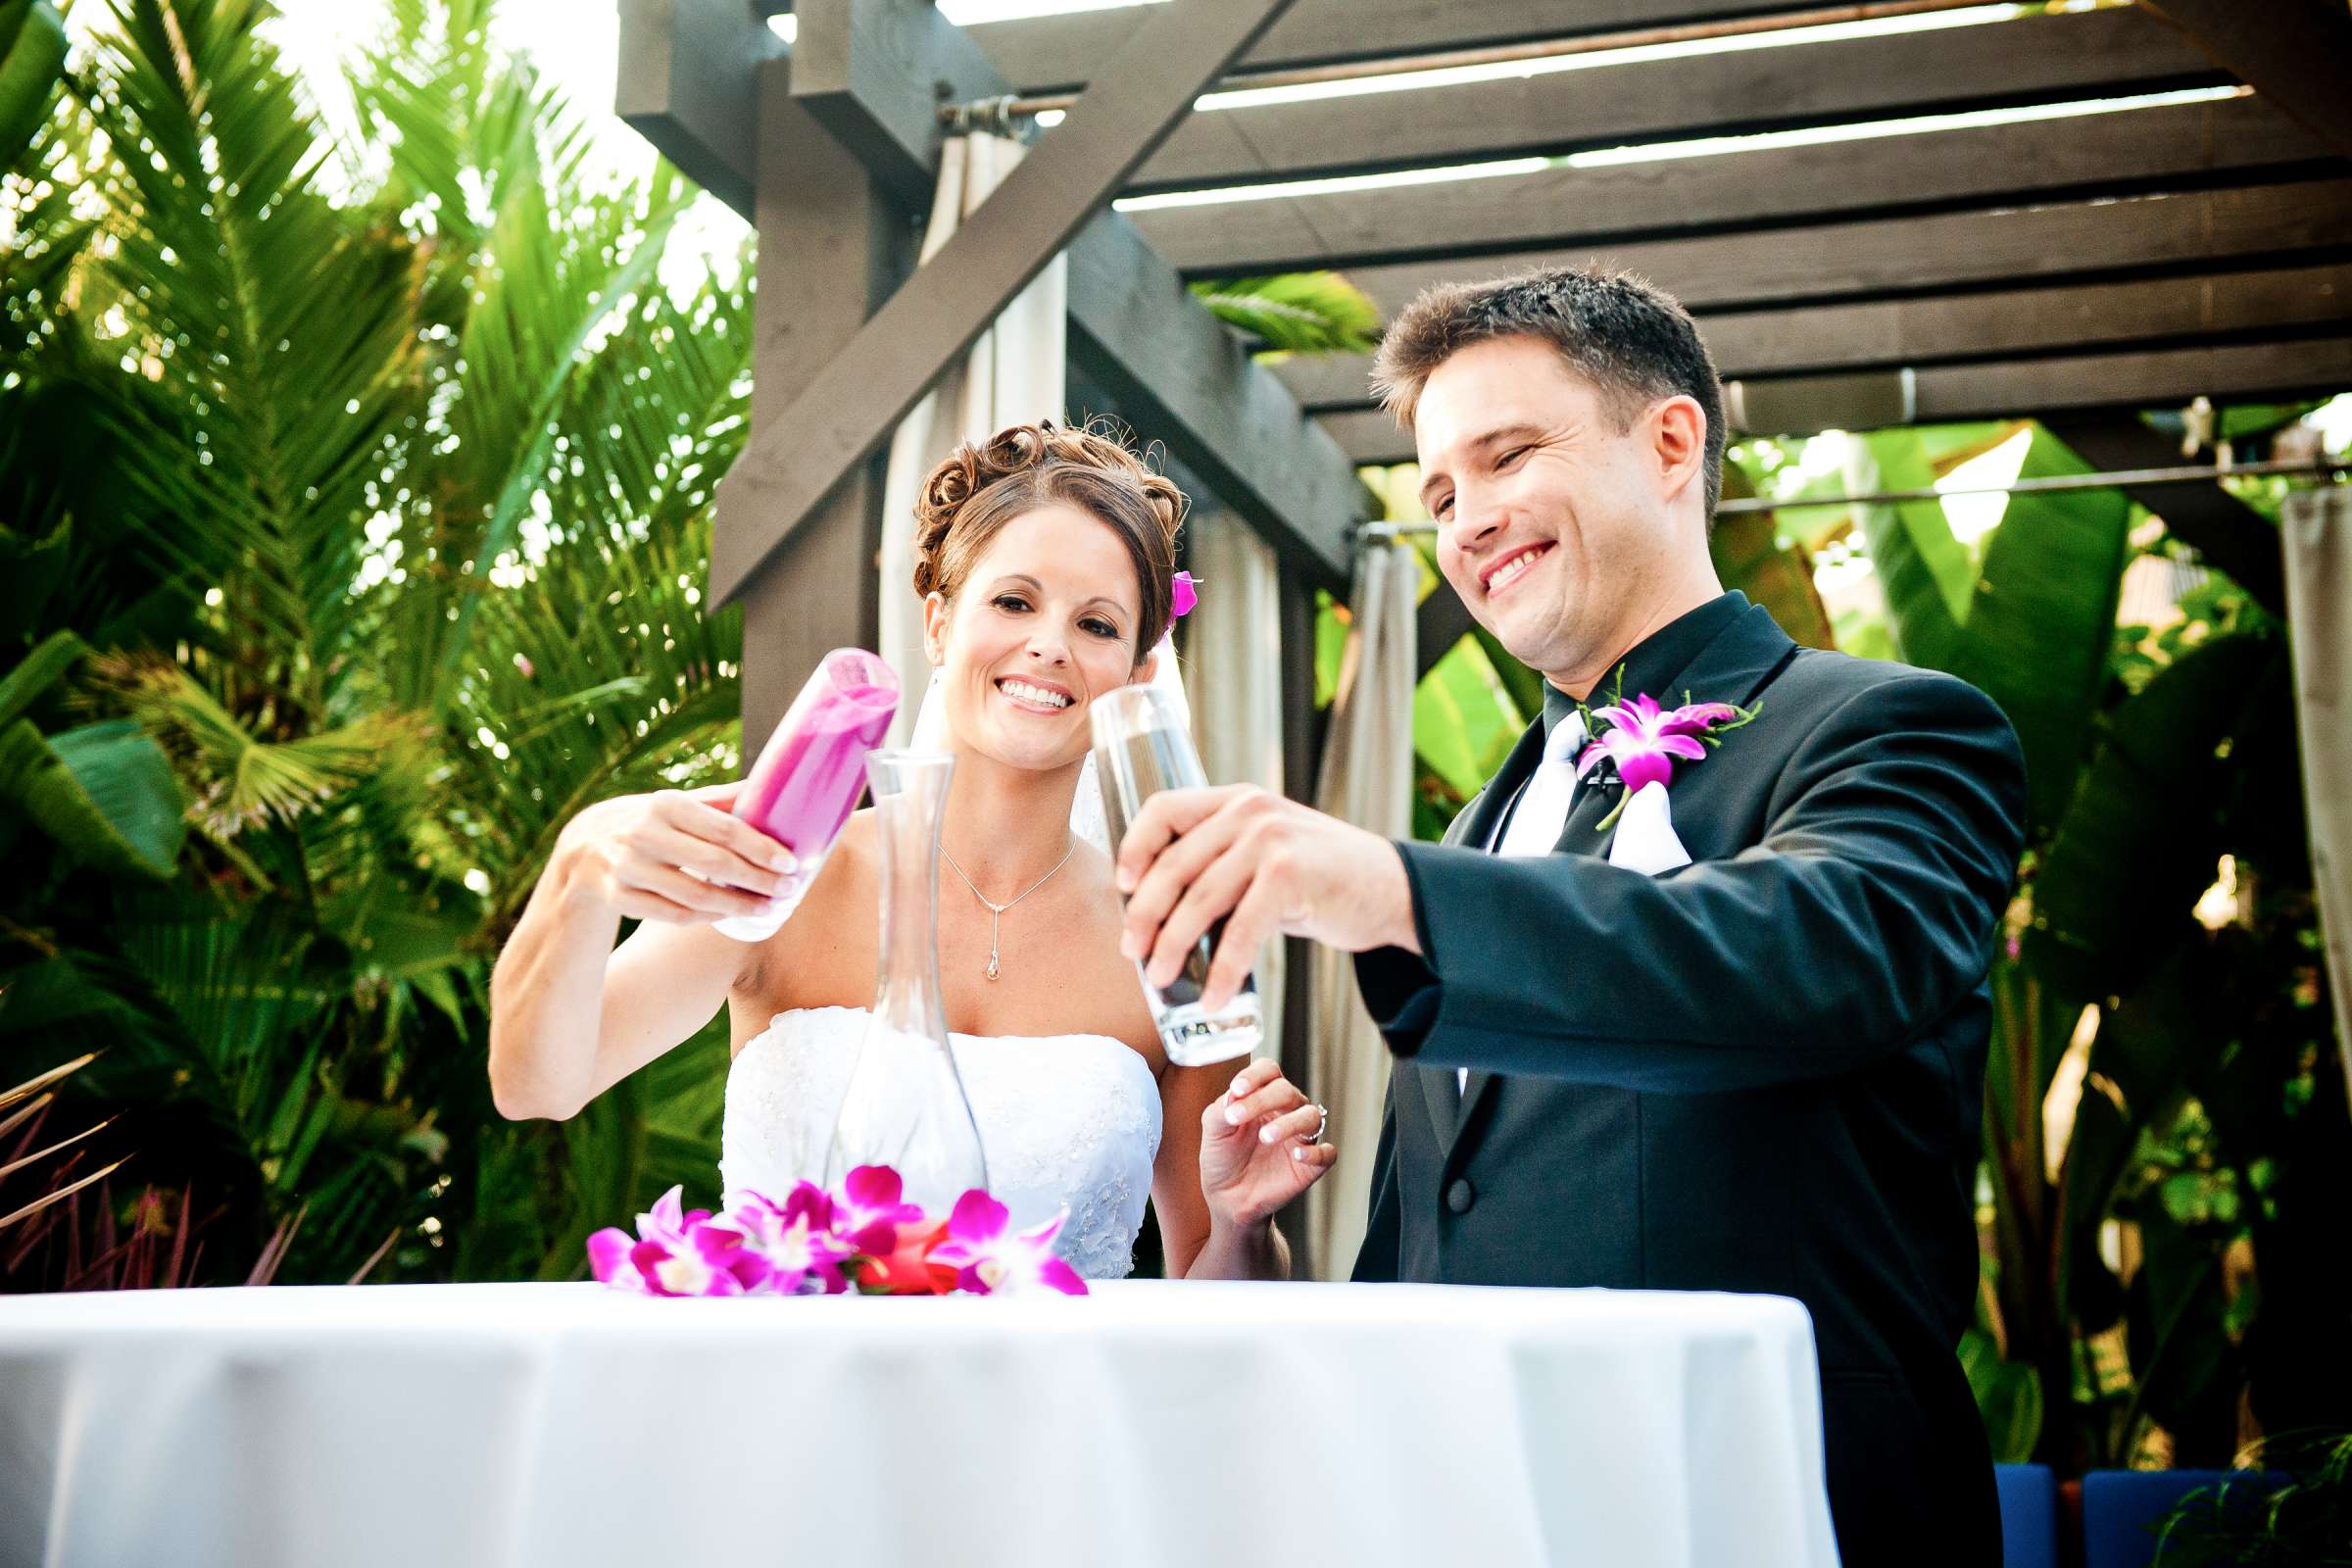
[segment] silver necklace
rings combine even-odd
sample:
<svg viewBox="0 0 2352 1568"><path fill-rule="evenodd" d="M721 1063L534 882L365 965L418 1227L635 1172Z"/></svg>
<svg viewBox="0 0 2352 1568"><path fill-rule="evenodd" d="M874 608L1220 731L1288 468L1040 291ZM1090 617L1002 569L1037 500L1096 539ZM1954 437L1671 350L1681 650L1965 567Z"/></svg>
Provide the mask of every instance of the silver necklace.
<svg viewBox="0 0 2352 1568"><path fill-rule="evenodd" d="M991 950L988 963L984 972L986 979L993 982L1000 977L1001 961L998 935L1002 915L1040 888L1063 867L1074 853L1077 841L1072 837L1063 857L1052 869L1016 897L1003 904L994 903L982 893L942 845L940 852L942 857L978 901L991 912Z"/></svg>

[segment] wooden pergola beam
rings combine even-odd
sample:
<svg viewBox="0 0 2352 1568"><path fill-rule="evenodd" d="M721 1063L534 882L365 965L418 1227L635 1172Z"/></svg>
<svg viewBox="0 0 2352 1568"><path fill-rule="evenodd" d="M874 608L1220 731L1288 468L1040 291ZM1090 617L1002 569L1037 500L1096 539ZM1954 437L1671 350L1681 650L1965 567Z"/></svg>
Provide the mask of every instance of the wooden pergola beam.
<svg viewBox="0 0 2352 1568"><path fill-rule="evenodd" d="M1054 255L1063 249L1192 106L1193 99L1292 2L1288 0L1177 0L1122 51L1100 79L928 264L917 271L803 388L789 410L758 429L720 489L738 492L731 513L738 525L715 531L711 561L711 602L727 604L822 500L878 448L926 389Z"/></svg>
<svg viewBox="0 0 2352 1568"><path fill-rule="evenodd" d="M2268 0L2256 7L2239 0L2141 0L2141 5L2180 30L2194 44L2329 145L2339 156L2352 158L2352 17L2341 0Z"/></svg>
<svg viewBox="0 0 2352 1568"><path fill-rule="evenodd" d="M1004 93L1008 88L963 29L946 21L929 0L808 0L799 7L791 89L795 97L914 211L927 212L933 200L944 132L936 113L941 101L966 101Z"/></svg>
<svg viewBox="0 0 2352 1568"><path fill-rule="evenodd" d="M1690 55L1471 82L1432 89L1248 105L1196 114L1138 172L1136 189L1205 187L1401 167L1455 164L1698 136L2145 92L2226 79L2200 50L2173 29L2137 10L2123 8L1886 35L1846 36L1794 46Z"/></svg>
<svg viewBox="0 0 2352 1568"><path fill-rule="evenodd" d="M1349 61L1386 59L1439 51L1654 26L1673 23L1815 9L1821 0L1481 0L1468 4L1427 0L1299 0L1299 4L1240 59L1241 70L1264 71ZM1075 14L973 24L969 30L1003 74L1024 93L1075 86L1091 80L1137 26L1142 8L1128 5ZM779 0L765 0L769 12L791 9Z"/></svg>
<svg viewBox="0 0 2352 1568"><path fill-rule="evenodd" d="M2183 407L2199 396L2227 399L2329 395L2352 388L2352 336L1940 366L1911 372L1910 416L1921 423L2037 415L2046 418L2068 411L2124 411ZM1767 378L1737 384L1751 416L1737 428L1755 434L1795 435L1831 428L1863 428L1871 422L1848 412L1866 407L1894 408L1891 381L1903 372L1890 370L1853 374ZM1382 411L1366 409L1317 416L1344 450L1358 464L1384 465L1414 461L1413 441ZM1859 382L1888 382L1885 395L1874 396Z"/></svg>
<svg viewBox="0 0 2352 1568"><path fill-rule="evenodd" d="M2005 206L2180 185L2339 172L2324 143L2257 96L2149 107L2051 122L2017 122L1732 152L1667 161L1566 167L1441 183L1130 210L1152 247L1186 272L1231 274L1528 247L1585 246L1671 234L1788 228L1813 220ZM1757 232L1745 243L1768 246L1771 237Z"/></svg>
<svg viewBox="0 0 2352 1568"><path fill-rule="evenodd" d="M1105 212L1069 246L1068 290L1071 358L1118 403L1140 433L1158 440L1277 551L1286 567L1313 585L1346 594L1351 564L1351 527L1362 516L1362 493L1352 465L1329 435L1307 418L1276 376L1254 363L1240 338L1203 309L1123 218Z"/></svg>
<svg viewBox="0 0 2352 1568"><path fill-rule="evenodd" d="M1277 551L1289 567L1320 586L1345 590L1350 565L1348 529L1361 514L1353 467L1327 435L1306 419L1273 374L1255 364L1237 336L1205 311L1121 216L1100 213L1068 247L1067 302L1072 360L1117 406L1130 425L1162 444ZM929 191L938 139L931 82L963 101L1005 91L1004 82L927 0L820 0L803 7L793 61L793 94L894 188Z"/></svg>
<svg viewBox="0 0 2352 1568"><path fill-rule="evenodd" d="M1493 277L1564 265L1597 265L1630 270L1655 282L1695 311L1829 299L1856 299L2081 276L2109 278L2171 270L2209 270L2311 253L2352 251L2352 180L2334 177L2223 190L2157 192L2118 200L2071 201L1978 211L1821 223L1760 235L1738 233L1430 259L1351 268L1348 276L1392 318L1423 290L1440 283Z"/></svg>
<svg viewBox="0 0 2352 1568"><path fill-rule="evenodd" d="M1923 366L1958 360L2133 344L2157 345L2352 322L2352 261L2298 268L1767 311L1699 314L1699 325L1723 376L1755 377L1889 366ZM1366 356L1330 356L1289 361L1278 372L1302 406L1316 412L1371 405Z"/></svg>
<svg viewBox="0 0 2352 1568"><path fill-rule="evenodd" d="M780 40L747 12L741 0L618 0L619 41L614 112L686 174L747 220L753 218L760 124L757 79L761 64L785 53Z"/></svg>

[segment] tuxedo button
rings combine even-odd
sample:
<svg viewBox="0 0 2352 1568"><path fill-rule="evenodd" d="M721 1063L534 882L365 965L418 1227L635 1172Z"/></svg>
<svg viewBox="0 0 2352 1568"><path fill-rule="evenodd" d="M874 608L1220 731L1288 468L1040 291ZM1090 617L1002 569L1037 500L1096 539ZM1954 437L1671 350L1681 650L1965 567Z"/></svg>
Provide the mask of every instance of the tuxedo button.
<svg viewBox="0 0 2352 1568"><path fill-rule="evenodd" d="M1448 1209L1456 1215L1465 1214L1473 1207L1476 1200L1475 1189L1467 1179L1457 1179L1448 1186L1446 1195L1446 1202Z"/></svg>

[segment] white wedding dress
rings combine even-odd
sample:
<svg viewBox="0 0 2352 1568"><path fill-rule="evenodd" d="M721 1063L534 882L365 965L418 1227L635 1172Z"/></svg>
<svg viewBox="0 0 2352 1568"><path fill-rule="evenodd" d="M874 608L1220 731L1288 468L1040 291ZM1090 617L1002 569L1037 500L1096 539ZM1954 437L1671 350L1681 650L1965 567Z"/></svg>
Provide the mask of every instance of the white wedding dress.
<svg viewBox="0 0 2352 1568"><path fill-rule="evenodd" d="M952 1035L952 1047L983 1146L991 1193L1007 1206L1016 1229L1043 1223L1066 1206L1070 1215L1056 1242L1058 1253L1086 1278L1114 1280L1130 1273L1163 1124L1157 1083L1142 1055L1115 1039L1094 1035L1025 1037ZM830 1006L782 1011L735 1056L726 1083L720 1174L725 1189L751 1188L780 1199L805 1172L793 1169L792 1150L824 1149L869 1016L866 1008Z"/></svg>

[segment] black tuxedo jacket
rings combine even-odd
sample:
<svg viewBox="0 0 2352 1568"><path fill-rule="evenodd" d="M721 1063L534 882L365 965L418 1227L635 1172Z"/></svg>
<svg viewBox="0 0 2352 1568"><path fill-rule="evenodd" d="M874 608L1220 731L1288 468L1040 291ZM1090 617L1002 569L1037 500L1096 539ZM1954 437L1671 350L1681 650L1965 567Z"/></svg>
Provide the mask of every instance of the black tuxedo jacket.
<svg viewBox="0 0 2352 1568"><path fill-rule="evenodd" d="M1403 844L1422 956L1391 948L1358 957L1358 987L1396 1055L1356 1280L1738 1291L1791 1296L1811 1310L1820 1357L1831 1500L1846 1564L1999 1561L1997 1522L1985 1438L1955 1353L1979 1281L1973 1206L1989 1011L1985 973L2022 840L2024 767L2011 726L1984 695L1945 675L1799 648L1736 592L1695 610L1646 641L1627 659L1623 694L1763 706L1702 761L1679 763L1671 788L1672 825L1695 863L1654 878L1609 865L1600 821L1619 791L1581 786L1555 854L1504 860L1484 852L1510 799L1541 758L1544 726L1532 726L1443 846Z"/></svg>

